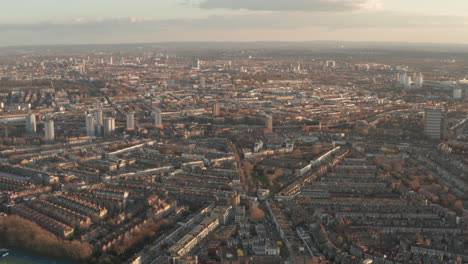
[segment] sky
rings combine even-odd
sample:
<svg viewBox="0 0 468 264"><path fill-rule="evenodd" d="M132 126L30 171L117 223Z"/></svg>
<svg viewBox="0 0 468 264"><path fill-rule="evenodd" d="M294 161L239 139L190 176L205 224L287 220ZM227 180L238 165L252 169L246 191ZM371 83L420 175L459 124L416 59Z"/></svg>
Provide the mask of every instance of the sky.
<svg viewBox="0 0 468 264"><path fill-rule="evenodd" d="M223 0L1 0L0 11L0 46L20 45L69 44L98 44L188 41L316 41L321 40L354 41L445 43L468 44L468 0Z"/></svg>

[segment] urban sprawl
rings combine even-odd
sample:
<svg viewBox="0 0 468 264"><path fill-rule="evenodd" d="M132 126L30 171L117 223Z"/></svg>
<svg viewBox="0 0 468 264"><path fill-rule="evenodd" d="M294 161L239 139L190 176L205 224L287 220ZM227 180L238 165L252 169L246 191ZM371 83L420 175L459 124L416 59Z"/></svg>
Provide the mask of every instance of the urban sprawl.
<svg viewBox="0 0 468 264"><path fill-rule="evenodd" d="M75 263L172 263L176 264L253 263L341 263L345 264L468 263L468 124L468 53L445 53L422 51L348 49L344 47L327 47L323 50L276 47L215 48L198 46L149 45L15 48L4 49L0 56L0 248L71 261Z"/></svg>

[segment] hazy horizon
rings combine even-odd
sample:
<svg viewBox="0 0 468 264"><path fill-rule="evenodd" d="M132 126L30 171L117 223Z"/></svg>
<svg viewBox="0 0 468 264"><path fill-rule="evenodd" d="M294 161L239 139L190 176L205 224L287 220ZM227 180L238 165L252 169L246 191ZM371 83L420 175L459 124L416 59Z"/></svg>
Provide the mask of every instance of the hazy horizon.
<svg viewBox="0 0 468 264"><path fill-rule="evenodd" d="M468 44L468 2L461 0L453 0L449 2L414 0L410 3L402 0L291 0L286 2L279 0L162 0L155 1L143 0L130 1L118 0L103 0L99 1L83 0L78 2L50 0L35 1L31 0L23 0L5 3L0 12L0 32L3 36L0 42L1 46L91 44L185 42L274 42L278 41L297 42L323 41L385 42Z"/></svg>

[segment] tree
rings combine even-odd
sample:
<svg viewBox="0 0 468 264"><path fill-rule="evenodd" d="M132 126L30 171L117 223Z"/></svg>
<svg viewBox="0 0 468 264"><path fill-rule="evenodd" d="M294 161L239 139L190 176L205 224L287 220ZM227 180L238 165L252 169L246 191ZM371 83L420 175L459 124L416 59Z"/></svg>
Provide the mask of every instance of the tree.
<svg viewBox="0 0 468 264"><path fill-rule="evenodd" d="M265 214L264 211L256 206L252 206L249 211L251 219L255 221L261 221L265 218Z"/></svg>
<svg viewBox="0 0 468 264"><path fill-rule="evenodd" d="M464 211L464 207L463 202L462 200L457 200L456 202L455 200L454 206L455 210L459 211L458 212L458 213L462 213Z"/></svg>
<svg viewBox="0 0 468 264"><path fill-rule="evenodd" d="M420 184L419 179L415 177L409 184L410 188L414 190L416 190L420 188Z"/></svg>
<svg viewBox="0 0 468 264"><path fill-rule="evenodd" d="M60 239L51 233L43 229L35 223L15 215L12 215L4 217L0 217L0 241L2 241L2 245L10 248L22 250L49 257L67 259L72 259L78 261L85 261L89 259L93 252L93 247L89 244L74 240L75 241L68 241Z"/></svg>
<svg viewBox="0 0 468 264"><path fill-rule="evenodd" d="M340 247L344 242L344 240L342 236L338 236L337 241L337 243Z"/></svg>
<svg viewBox="0 0 468 264"><path fill-rule="evenodd" d="M422 244L424 243L424 239L421 233L417 232L419 233L417 233L414 235L414 239L417 244Z"/></svg>

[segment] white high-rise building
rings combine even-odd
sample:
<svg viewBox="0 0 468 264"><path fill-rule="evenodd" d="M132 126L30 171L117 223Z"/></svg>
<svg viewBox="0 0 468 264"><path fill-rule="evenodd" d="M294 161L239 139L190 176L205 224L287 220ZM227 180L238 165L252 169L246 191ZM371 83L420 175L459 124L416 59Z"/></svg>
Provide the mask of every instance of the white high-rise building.
<svg viewBox="0 0 468 264"><path fill-rule="evenodd" d="M26 132L29 133L36 133L36 118L35 114L28 114L26 118Z"/></svg>
<svg viewBox="0 0 468 264"><path fill-rule="evenodd" d="M135 126L134 121L134 112L129 112L128 114L127 112L126 119L126 129L129 130L134 130Z"/></svg>
<svg viewBox="0 0 468 264"><path fill-rule="evenodd" d="M154 125L157 126L161 126L163 125L162 120L162 113L160 109L156 108L152 113L152 116L154 121Z"/></svg>
<svg viewBox="0 0 468 264"><path fill-rule="evenodd" d="M422 73L418 73L416 76L415 80L415 84L419 87L422 87L424 82L424 78Z"/></svg>
<svg viewBox="0 0 468 264"><path fill-rule="evenodd" d="M407 75L405 75L404 81L404 85L403 83L405 89L410 89L411 87L412 81L411 76Z"/></svg>
<svg viewBox="0 0 468 264"><path fill-rule="evenodd" d="M114 134L115 132L115 119L111 117L107 117L103 119L104 127L104 136L109 136Z"/></svg>
<svg viewBox="0 0 468 264"><path fill-rule="evenodd" d="M47 118L44 125L45 135L45 139L48 141L53 141L55 138L54 122L52 118Z"/></svg>
<svg viewBox="0 0 468 264"><path fill-rule="evenodd" d="M299 73L302 72L303 68L302 67L302 63L299 61L298 60L297 67L295 68L295 72Z"/></svg>
<svg viewBox="0 0 468 264"><path fill-rule="evenodd" d="M89 137L95 137L96 133L94 132L96 131L95 124L96 123L95 120L94 116L91 114L87 114L86 117L86 135Z"/></svg>

